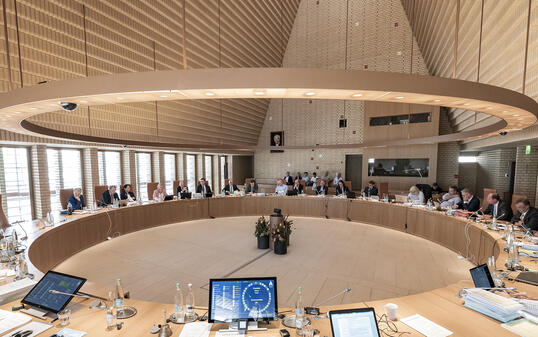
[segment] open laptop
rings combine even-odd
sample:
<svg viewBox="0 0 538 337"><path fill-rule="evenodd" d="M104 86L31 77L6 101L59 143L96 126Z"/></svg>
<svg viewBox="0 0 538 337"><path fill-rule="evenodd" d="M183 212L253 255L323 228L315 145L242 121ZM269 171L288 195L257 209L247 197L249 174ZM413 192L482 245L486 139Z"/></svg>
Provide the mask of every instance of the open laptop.
<svg viewBox="0 0 538 337"><path fill-rule="evenodd" d="M487 264L482 264L469 270L475 286L477 288L494 288L495 286L494 282L491 275L488 267Z"/></svg>
<svg viewBox="0 0 538 337"><path fill-rule="evenodd" d="M357 309L333 310L329 312L331 327L333 337L355 337L359 336L364 337L380 337L376 316L373 308L359 308Z"/></svg>

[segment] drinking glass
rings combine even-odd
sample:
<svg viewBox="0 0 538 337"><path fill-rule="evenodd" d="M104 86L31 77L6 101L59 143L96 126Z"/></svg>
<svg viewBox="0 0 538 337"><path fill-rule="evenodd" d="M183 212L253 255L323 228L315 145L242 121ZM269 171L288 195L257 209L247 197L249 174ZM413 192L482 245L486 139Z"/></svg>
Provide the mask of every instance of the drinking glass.
<svg viewBox="0 0 538 337"><path fill-rule="evenodd" d="M57 316L61 326L66 326L68 325L70 320L71 310L69 309L65 309L57 313Z"/></svg>

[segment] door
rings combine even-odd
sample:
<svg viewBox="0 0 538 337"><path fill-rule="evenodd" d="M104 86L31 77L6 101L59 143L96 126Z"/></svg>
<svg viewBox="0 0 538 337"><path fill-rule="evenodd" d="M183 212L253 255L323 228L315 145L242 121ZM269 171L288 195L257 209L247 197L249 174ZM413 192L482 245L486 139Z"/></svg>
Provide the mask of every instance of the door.
<svg viewBox="0 0 538 337"><path fill-rule="evenodd" d="M346 155L345 166L345 181L352 181L352 187L354 191L362 191L362 165L363 155L355 154L350 155Z"/></svg>

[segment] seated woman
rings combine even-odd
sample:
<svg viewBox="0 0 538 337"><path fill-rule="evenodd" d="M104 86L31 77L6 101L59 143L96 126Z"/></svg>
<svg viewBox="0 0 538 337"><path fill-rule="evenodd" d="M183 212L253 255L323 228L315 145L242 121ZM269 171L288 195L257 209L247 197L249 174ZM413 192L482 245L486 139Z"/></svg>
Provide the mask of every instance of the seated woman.
<svg viewBox="0 0 538 337"><path fill-rule="evenodd" d="M125 184L123 187L123 189L120 194L120 199L123 200L128 200L129 202L136 201L136 197L134 193L132 192L132 188L131 184Z"/></svg>
<svg viewBox="0 0 538 337"><path fill-rule="evenodd" d="M73 193L71 196L68 200L68 205L70 204L73 210L83 210L86 205L84 197L83 197L81 188L75 188L73 189Z"/></svg>
<svg viewBox="0 0 538 337"><path fill-rule="evenodd" d="M166 190L165 192L164 186L160 183L159 183L153 193L153 200L164 200L164 199L167 195Z"/></svg>
<svg viewBox="0 0 538 337"><path fill-rule="evenodd" d="M184 181L180 181L178 186L176 190L176 193L178 197L181 197L181 193L187 193L189 192L188 188L185 184Z"/></svg>
<svg viewBox="0 0 538 337"><path fill-rule="evenodd" d="M303 188L302 184L301 184L299 179L296 179L294 183L294 185L292 189L294 193L298 195L303 193Z"/></svg>
<svg viewBox="0 0 538 337"><path fill-rule="evenodd" d="M336 194L337 196L341 194L345 194L349 193L349 190L347 186L345 185L343 180L338 180L338 184L336 187Z"/></svg>
<svg viewBox="0 0 538 337"><path fill-rule="evenodd" d="M423 192L419 190L416 186L412 186L409 191L408 198L407 196L408 201L413 203L416 204L424 204L424 196Z"/></svg>

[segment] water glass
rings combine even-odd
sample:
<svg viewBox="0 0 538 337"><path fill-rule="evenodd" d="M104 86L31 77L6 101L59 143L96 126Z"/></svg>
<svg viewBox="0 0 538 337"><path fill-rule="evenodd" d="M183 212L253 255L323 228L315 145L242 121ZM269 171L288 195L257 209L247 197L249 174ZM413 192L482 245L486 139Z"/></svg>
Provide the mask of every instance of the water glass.
<svg viewBox="0 0 538 337"><path fill-rule="evenodd" d="M302 330L302 336L305 337L313 337L314 335L314 329L309 325L305 326L304 326Z"/></svg>
<svg viewBox="0 0 538 337"><path fill-rule="evenodd" d="M69 309L65 309L57 313L58 319L59 321L61 326L66 326L68 325L70 320L71 310Z"/></svg>

